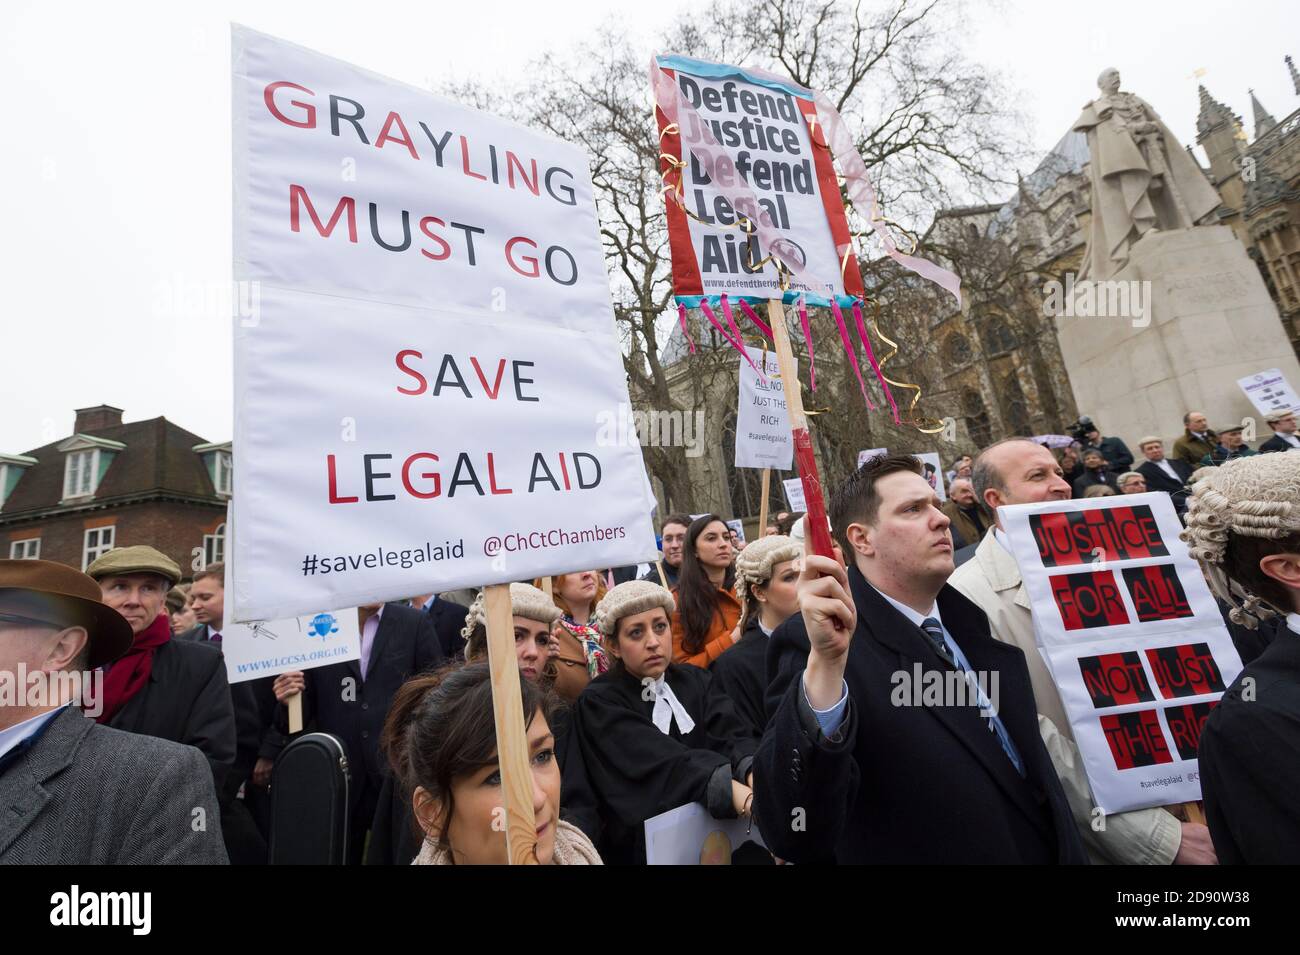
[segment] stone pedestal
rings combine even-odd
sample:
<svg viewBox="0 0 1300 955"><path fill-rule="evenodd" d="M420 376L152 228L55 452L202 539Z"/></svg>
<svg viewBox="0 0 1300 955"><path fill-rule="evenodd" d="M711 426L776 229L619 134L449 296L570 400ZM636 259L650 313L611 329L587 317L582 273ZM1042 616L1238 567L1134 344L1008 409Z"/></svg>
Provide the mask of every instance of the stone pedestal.
<svg viewBox="0 0 1300 955"><path fill-rule="evenodd" d="M1183 433L1182 416L1188 410L1204 411L1212 429L1253 417L1256 436L1252 448L1272 433L1237 384L1237 379L1270 368L1279 368L1293 387L1300 387L1300 367L1258 270L1230 229L1219 225L1148 234L1133 247L1129 264L1111 281L1150 282L1146 316L1062 317L1056 319L1060 344L1080 414L1092 416L1103 435L1118 435L1128 443L1138 463L1143 459L1135 442L1144 435L1157 434L1170 443Z"/></svg>

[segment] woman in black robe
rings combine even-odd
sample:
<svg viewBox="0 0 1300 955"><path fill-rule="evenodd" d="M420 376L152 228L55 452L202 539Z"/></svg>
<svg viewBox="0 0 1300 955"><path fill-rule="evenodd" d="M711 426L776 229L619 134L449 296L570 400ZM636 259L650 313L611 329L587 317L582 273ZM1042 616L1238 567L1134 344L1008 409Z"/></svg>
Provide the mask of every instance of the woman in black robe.
<svg viewBox="0 0 1300 955"><path fill-rule="evenodd" d="M569 727L596 802L603 829L598 845L607 864L645 864L644 821L688 803L702 802L716 819L747 815L752 797L750 770L756 745L725 695L709 693L710 673L694 666L673 664L670 615L675 605L670 592L648 581L631 581L614 587L597 606L597 624L615 661L609 671L592 681L579 698ZM565 789L571 772L566 766Z"/></svg>
<svg viewBox="0 0 1300 955"><path fill-rule="evenodd" d="M797 585L802 548L798 541L786 536L774 535L761 538L747 546L736 558L736 590L744 608L741 621L742 637L736 646L716 659L709 668L712 678L710 694L728 697L756 744L765 729L766 655L772 631L798 610Z"/></svg>

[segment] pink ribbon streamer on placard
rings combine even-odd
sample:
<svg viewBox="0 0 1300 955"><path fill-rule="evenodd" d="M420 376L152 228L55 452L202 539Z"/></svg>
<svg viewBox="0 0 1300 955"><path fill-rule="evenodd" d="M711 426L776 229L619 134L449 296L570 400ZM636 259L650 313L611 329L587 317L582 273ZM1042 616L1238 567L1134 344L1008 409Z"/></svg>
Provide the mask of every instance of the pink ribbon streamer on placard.
<svg viewBox="0 0 1300 955"><path fill-rule="evenodd" d="M802 330L809 357L810 388L814 394L816 389L815 378L815 362L813 344L805 296L799 296L798 307Z"/></svg>
<svg viewBox="0 0 1300 955"><path fill-rule="evenodd" d="M866 331L860 304L855 302L853 309L853 313L858 333L868 360L887 399L891 408L893 419L896 424L901 423L898 410L887 381L884 377L876 358Z"/></svg>
<svg viewBox="0 0 1300 955"><path fill-rule="evenodd" d="M680 325L688 343L692 354L696 353L696 347L688 325L687 312L685 305L678 303L678 312Z"/></svg>
<svg viewBox="0 0 1300 955"><path fill-rule="evenodd" d="M766 381L767 375L754 364L743 344L743 341L733 338L731 333L721 325L713 311L706 301L701 301L700 306L701 310L723 338L734 347L758 374ZM734 329L734 321L732 325Z"/></svg>
<svg viewBox="0 0 1300 955"><path fill-rule="evenodd" d="M832 297L831 302L831 310L835 321L845 350L859 384L861 393L870 410L874 411L876 408L869 397L861 374L860 367L843 315L837 301Z"/></svg>
<svg viewBox="0 0 1300 955"><path fill-rule="evenodd" d="M772 329L761 319L747 301L740 299L739 304L746 315L759 329L769 339L773 337Z"/></svg>

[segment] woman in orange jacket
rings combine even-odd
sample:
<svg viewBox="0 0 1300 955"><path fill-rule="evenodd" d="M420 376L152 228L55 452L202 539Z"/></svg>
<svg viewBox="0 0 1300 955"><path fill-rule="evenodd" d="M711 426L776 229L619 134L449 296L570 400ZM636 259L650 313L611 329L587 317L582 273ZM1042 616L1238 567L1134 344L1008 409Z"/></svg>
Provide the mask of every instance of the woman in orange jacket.
<svg viewBox="0 0 1300 955"><path fill-rule="evenodd" d="M672 615L673 661L705 668L736 641L742 607L734 595L734 554L727 526L718 515L708 514L694 520L687 531L678 583L673 592L677 608Z"/></svg>

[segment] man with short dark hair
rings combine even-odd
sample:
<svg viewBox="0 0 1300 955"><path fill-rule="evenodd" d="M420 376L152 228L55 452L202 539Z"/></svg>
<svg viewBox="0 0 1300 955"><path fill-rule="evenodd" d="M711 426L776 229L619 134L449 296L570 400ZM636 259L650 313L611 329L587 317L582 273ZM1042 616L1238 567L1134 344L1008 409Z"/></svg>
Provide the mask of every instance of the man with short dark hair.
<svg viewBox="0 0 1300 955"><path fill-rule="evenodd" d="M686 514L671 514L664 518L661 530L662 550L663 556L660 562L667 588L671 590L677 586L677 582L683 559L686 534L692 519ZM639 579L656 583L661 583L658 569L653 567Z"/></svg>
<svg viewBox="0 0 1300 955"><path fill-rule="evenodd" d="M769 656L768 725L756 756L754 812L768 845L778 857L794 862L889 863L1072 863L1086 860L1068 805L1039 735L1028 673L1021 650L992 639L984 613L945 583L953 569L949 522L916 457L896 455L873 459L855 472L832 496L831 517L835 535L850 562L847 570L826 556L806 555L799 583L800 611L774 631ZM914 692L899 694L899 683L919 678L928 670L951 689L938 705ZM999 675L997 702L977 686L979 673Z"/></svg>
<svg viewBox="0 0 1300 955"><path fill-rule="evenodd" d="M1134 460L1133 456L1125 443L1121 438L1112 436L1103 437L1095 424L1084 436L1086 440L1085 449L1094 448L1100 451L1106 463L1106 469L1113 474L1117 474L1127 471L1132 465Z"/></svg>
<svg viewBox="0 0 1300 955"><path fill-rule="evenodd" d="M994 516L994 527L979 545L973 558L956 569L949 583L985 611L995 638L1018 647L1024 652L1037 710L1040 734L1057 771L1084 841L1095 860L1123 864L1213 863L1214 857L1205 826L1182 823L1160 808L1107 816L1104 827L1097 830L1092 793L1060 694L1036 644L1030 598L997 514L1001 506L1070 499L1070 489L1052 452L1027 438L1008 438L983 450L974 470L976 491Z"/></svg>
<svg viewBox="0 0 1300 955"><path fill-rule="evenodd" d="M1197 411L1189 411L1182 417L1186 432L1175 441L1172 451L1172 457L1182 461L1193 470L1201 466L1201 460L1212 452L1218 441L1218 437L1214 431L1208 428L1208 420L1204 413Z"/></svg>
<svg viewBox="0 0 1300 955"><path fill-rule="evenodd" d="M91 679L91 671L111 664L132 648L133 628L120 614L103 604L101 588L87 575L48 560L0 560L0 677L24 688L42 683L42 696L0 709L0 864L118 865L223 864L227 861L215 791L204 755L191 746L101 726L82 712L75 695L73 674Z"/></svg>
<svg viewBox="0 0 1300 955"><path fill-rule="evenodd" d="M1109 487L1113 490L1116 488L1115 477L1108 469L1105 459L1101 451L1095 448L1088 448L1083 455L1084 472L1073 482L1073 497L1082 498L1089 487L1096 485L1103 485Z"/></svg>
<svg viewBox="0 0 1300 955"><path fill-rule="evenodd" d="M1260 444L1259 451L1265 453L1300 449L1300 436L1297 436L1297 424L1294 411L1288 410L1272 413L1266 420L1273 432L1273 436Z"/></svg>

